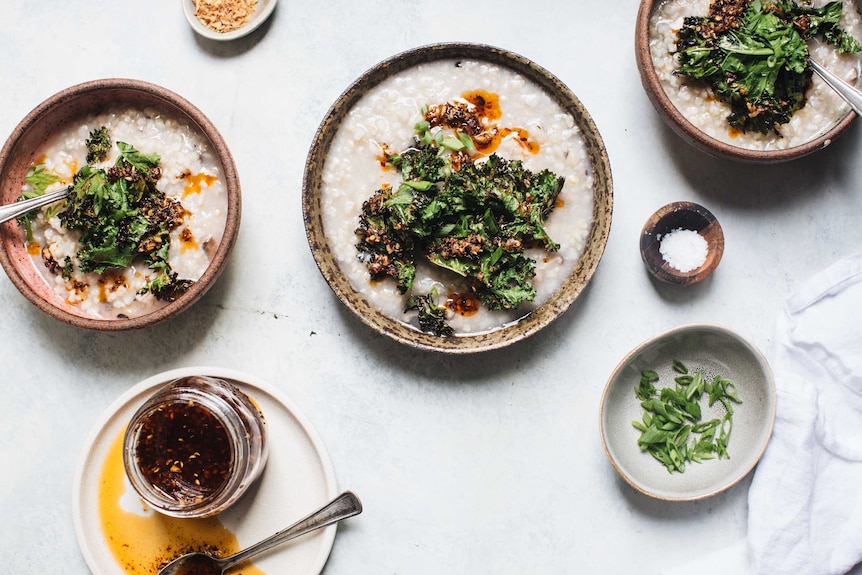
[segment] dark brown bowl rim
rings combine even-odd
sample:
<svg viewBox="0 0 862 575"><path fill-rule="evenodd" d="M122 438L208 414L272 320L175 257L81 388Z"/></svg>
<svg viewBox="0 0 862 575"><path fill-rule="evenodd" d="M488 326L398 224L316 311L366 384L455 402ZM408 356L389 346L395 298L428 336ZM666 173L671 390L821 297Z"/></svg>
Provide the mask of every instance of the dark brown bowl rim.
<svg viewBox="0 0 862 575"><path fill-rule="evenodd" d="M5 167L8 160L14 153L18 143L40 120L46 114L59 108L69 101L91 92L110 90L121 92L140 92L170 107L171 111L183 115L196 126L212 145L221 165L228 198L228 209L223 237L209 265L201 277L180 297L155 311L137 317L125 318L96 318L72 314L34 293L7 253L6 242L10 234L18 234L17 223L13 220L0 226L0 263L15 286L30 302L49 315L67 324L87 329L106 331L119 331L140 328L156 324L185 310L205 294L221 273L236 240L241 216L241 190L233 158L227 145L220 133L208 117L189 101L168 89L142 80L122 78L107 78L78 83L47 98L26 115L13 130L0 151L0 177L5 177Z"/></svg>
<svg viewBox="0 0 862 575"><path fill-rule="evenodd" d="M387 58L366 71L341 94L327 112L315 135L307 157L303 180L303 217L310 249L321 274L340 301L363 323L378 333L416 349L457 354L485 351L503 347L533 335L566 311L587 285L595 272L607 241L610 230L613 201L612 181L609 161L603 141L593 120L574 93L555 76L529 59L504 49L477 43L445 42L416 47ZM379 311L358 294L338 268L324 236L320 205L320 178L328 149L344 115L371 89L393 74L425 62L459 58L491 62L515 71L540 86L564 109L572 114L581 132L594 173L592 227L583 254L570 277L549 301L513 323L484 332L443 338L422 332Z"/></svg>
<svg viewBox="0 0 862 575"><path fill-rule="evenodd" d="M752 150L732 145L709 136L691 123L676 107L667 95L656 74L649 46L650 37L649 30L653 8L665 0L641 0L636 20L635 47L636 61L642 84L649 99L666 123L677 135L697 149L711 156L751 163L760 164L785 162L806 156L830 145L856 118L856 113L851 110L828 131L813 139L800 145L780 150Z"/></svg>
<svg viewBox="0 0 862 575"><path fill-rule="evenodd" d="M643 227L640 239L640 250L642 258L648 270L655 278L667 283L678 285L689 285L697 283L709 277L715 270L721 261L724 250L724 236L723 231L716 217L705 207L692 201L677 201L664 205L652 214ZM669 232L673 227L669 220L683 211L690 222L697 222L686 228L703 234L708 243L709 253L705 262L700 266L687 272L681 272L674 270L667 265L658 265L661 256L656 257L660 242L660 236Z"/></svg>

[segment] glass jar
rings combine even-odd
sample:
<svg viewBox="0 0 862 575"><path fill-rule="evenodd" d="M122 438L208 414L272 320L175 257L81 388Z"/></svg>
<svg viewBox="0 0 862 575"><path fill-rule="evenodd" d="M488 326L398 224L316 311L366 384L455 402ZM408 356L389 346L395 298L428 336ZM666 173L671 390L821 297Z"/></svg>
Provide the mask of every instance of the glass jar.
<svg viewBox="0 0 862 575"><path fill-rule="evenodd" d="M221 379L201 376L192 376L175 380L156 391L134 414L125 433L123 454L126 473L133 487L146 503L164 514L175 517L205 517L215 515L234 503L259 476L265 465L268 454L265 418L249 397L233 385Z"/></svg>

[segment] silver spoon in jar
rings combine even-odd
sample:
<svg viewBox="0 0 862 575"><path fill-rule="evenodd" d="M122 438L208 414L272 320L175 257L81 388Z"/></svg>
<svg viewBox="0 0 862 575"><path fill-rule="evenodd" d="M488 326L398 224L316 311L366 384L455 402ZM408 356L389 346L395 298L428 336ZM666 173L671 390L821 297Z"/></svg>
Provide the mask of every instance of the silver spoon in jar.
<svg viewBox="0 0 862 575"><path fill-rule="evenodd" d="M849 84L825 68L813 59L809 58L809 62L814 72L819 76L837 93L845 100L858 115L862 116L862 92Z"/></svg>
<svg viewBox="0 0 862 575"><path fill-rule="evenodd" d="M12 203L7 205L0 206L0 224L4 223L34 210L66 198L72 190L71 185L69 187L29 199Z"/></svg>
<svg viewBox="0 0 862 575"><path fill-rule="evenodd" d="M290 526L259 542L235 554L222 558L216 558L202 552L196 552L183 555L173 560L158 571L157 575L220 575L229 569L275 546L309 532L361 513L362 505L357 496L348 490L326 505Z"/></svg>

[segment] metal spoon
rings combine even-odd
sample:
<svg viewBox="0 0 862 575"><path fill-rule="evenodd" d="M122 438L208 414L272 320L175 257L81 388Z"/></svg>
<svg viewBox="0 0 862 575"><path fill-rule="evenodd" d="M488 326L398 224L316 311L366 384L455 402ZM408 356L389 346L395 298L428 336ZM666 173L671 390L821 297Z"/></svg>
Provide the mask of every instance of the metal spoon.
<svg viewBox="0 0 862 575"><path fill-rule="evenodd" d="M215 558L203 552L190 553L174 559L159 571L156 575L220 575L229 569L249 559L253 556L268 550L277 545L309 532L361 513L362 505L357 496L348 490L331 502L285 529L233 555L222 558Z"/></svg>
<svg viewBox="0 0 862 575"><path fill-rule="evenodd" d="M857 89L835 75L814 60L809 58L810 64L814 72L818 74L823 80L845 100L858 115L862 116L862 93Z"/></svg>
<svg viewBox="0 0 862 575"><path fill-rule="evenodd" d="M71 191L72 186L26 200L2 206L0 206L0 224L25 214L31 211L58 201L67 197Z"/></svg>

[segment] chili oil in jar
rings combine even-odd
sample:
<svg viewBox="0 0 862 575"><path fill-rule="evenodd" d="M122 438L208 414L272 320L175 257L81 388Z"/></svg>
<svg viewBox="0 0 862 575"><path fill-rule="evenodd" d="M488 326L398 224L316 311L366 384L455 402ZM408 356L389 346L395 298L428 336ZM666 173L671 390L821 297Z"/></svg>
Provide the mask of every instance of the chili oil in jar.
<svg viewBox="0 0 862 575"><path fill-rule="evenodd" d="M233 504L259 476L265 465L268 453L265 419L249 397L231 383L213 377L191 376L176 380L160 388L134 414L125 433L123 454L126 473L133 487L146 503L166 515L177 517L205 517L215 515Z"/></svg>

